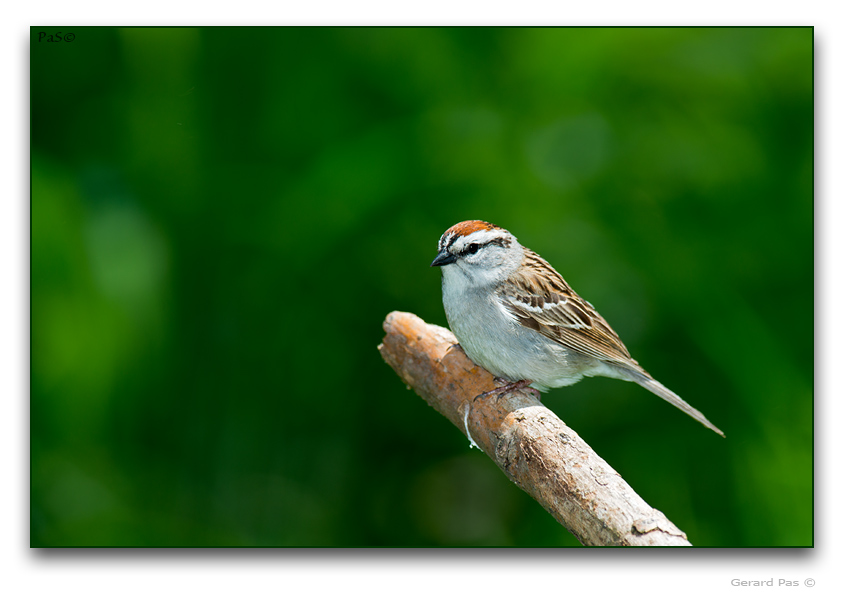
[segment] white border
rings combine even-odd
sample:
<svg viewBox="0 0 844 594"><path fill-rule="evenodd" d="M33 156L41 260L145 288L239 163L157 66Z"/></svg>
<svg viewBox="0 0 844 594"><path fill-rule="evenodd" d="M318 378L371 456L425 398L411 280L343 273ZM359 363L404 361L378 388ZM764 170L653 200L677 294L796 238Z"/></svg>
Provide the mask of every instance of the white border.
<svg viewBox="0 0 844 594"><path fill-rule="evenodd" d="M2 354L3 402L0 450L3 462L1 579L4 591L15 592L274 592L338 592L363 588L369 591L487 591L526 592L541 588L553 591L708 592L759 590L729 586L731 578L818 580L813 592L841 591L842 512L835 496L842 494L842 405L844 394L841 377L835 373L844 357L841 338L844 297L841 284L844 188L841 183L844 56L840 16L832 1L809 1L785 3L712 0L690 6L676 1L548 2L525 0L505 4L434 0L412 5L393 1L264 3L250 0L224 6L155 0L119 6L112 2L60 2L50 1L4 7L1 53L6 90L2 95L2 179L7 182L0 205L0 260L6 285L2 293ZM240 25L410 25L478 24L516 25L814 25L816 54L816 315L817 356L816 397L823 400L824 417L816 419L816 548L812 550L597 551L561 550L516 552L496 550L390 551L153 551L146 554L123 551L38 552L28 549L28 401L28 215L28 110L29 26L38 24Z"/></svg>

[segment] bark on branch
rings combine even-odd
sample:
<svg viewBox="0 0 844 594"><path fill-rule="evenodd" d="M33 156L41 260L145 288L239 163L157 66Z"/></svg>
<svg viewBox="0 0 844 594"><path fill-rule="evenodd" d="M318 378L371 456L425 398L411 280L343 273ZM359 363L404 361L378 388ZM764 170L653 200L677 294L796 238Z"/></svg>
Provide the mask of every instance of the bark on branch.
<svg viewBox="0 0 844 594"><path fill-rule="evenodd" d="M379 349L383 358L408 385L463 432L468 428L471 437L511 480L535 499L585 545L646 546L691 546L685 534L669 521L663 513L650 507L632 488L571 429L527 391L515 391L497 400L494 396L473 403L474 396L496 387L491 374L468 359L451 332L438 326L428 324L413 314L393 311L384 322L385 338Z"/></svg>

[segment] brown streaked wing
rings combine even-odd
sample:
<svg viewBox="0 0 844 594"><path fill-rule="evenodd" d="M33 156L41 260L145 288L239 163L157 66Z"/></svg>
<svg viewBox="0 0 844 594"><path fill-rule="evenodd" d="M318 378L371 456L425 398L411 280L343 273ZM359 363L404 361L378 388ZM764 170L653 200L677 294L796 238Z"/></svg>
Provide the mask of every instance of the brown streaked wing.
<svg viewBox="0 0 844 594"><path fill-rule="evenodd" d="M633 359L620 339L608 324L589 303L579 297L556 271L543 259L532 251L525 249L525 264L528 269L543 271L539 274L528 277L519 273L513 278L514 284L503 291L505 305L522 325L537 331L551 339L576 352L602 360L639 368L638 363Z"/></svg>

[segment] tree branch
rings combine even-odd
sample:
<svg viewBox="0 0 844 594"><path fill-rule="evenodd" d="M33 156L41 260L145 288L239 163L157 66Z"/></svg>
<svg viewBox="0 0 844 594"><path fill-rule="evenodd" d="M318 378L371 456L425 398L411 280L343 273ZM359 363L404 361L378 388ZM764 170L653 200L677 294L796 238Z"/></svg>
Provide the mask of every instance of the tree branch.
<svg viewBox="0 0 844 594"><path fill-rule="evenodd" d="M383 324L386 335L379 349L383 358L409 386L462 431L468 429L471 437L511 480L535 499L585 545L638 546L691 546L685 534L669 521L663 513L650 507L632 488L571 429L526 390L513 392L499 399L492 397L473 402L475 396L496 387L491 374L468 359L449 330L428 324L411 313L391 312Z"/></svg>

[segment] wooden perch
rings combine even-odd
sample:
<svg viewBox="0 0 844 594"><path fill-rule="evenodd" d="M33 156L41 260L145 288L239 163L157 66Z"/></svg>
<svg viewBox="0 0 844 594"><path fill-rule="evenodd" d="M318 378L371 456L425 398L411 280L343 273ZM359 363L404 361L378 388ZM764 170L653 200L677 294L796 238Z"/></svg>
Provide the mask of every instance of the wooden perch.
<svg viewBox="0 0 844 594"><path fill-rule="evenodd" d="M535 499L585 545L636 546L691 546L685 534L669 521L663 513L650 507L632 488L571 429L527 391L514 391L498 400L495 396L473 402L474 397L496 387L492 375L469 360L449 330L427 323L411 313L391 312L383 324L386 335L379 349L382 356L401 378L431 405L465 433L467 427L471 437L511 480Z"/></svg>

